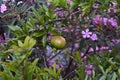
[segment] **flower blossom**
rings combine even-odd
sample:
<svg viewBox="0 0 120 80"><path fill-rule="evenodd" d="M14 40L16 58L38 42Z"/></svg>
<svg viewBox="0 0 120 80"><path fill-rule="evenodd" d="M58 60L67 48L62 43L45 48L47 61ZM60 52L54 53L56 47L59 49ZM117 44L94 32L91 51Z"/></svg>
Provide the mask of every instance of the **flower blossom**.
<svg viewBox="0 0 120 80"><path fill-rule="evenodd" d="M93 72L92 74L92 70L87 70L86 72L88 76L92 76Z"/></svg>
<svg viewBox="0 0 120 80"><path fill-rule="evenodd" d="M108 23L106 22L108 22L108 18L103 18L103 25L105 25L105 27Z"/></svg>
<svg viewBox="0 0 120 80"><path fill-rule="evenodd" d="M111 26L115 28L119 27L118 26L116 19L112 18L111 17L108 21L108 22L110 25Z"/></svg>
<svg viewBox="0 0 120 80"><path fill-rule="evenodd" d="M72 3L72 1L71 0L67 0L67 3L71 5Z"/></svg>
<svg viewBox="0 0 120 80"><path fill-rule="evenodd" d="M96 25L100 25L102 21L102 17L101 19L100 15L98 15L94 18L93 19L93 24Z"/></svg>
<svg viewBox="0 0 120 80"><path fill-rule="evenodd" d="M55 14L56 14L61 17L65 17L63 16L67 13L66 12L65 10L61 10L61 9L57 7L55 10Z"/></svg>
<svg viewBox="0 0 120 80"><path fill-rule="evenodd" d="M93 25L98 26L98 25L107 26L110 28L114 28L117 29L118 28L118 24L116 19L115 18L111 18L101 17L100 15L96 15L95 19L94 17L93 20Z"/></svg>
<svg viewBox="0 0 120 80"><path fill-rule="evenodd" d="M99 8L99 4L95 3L91 6L95 9L98 9Z"/></svg>
<svg viewBox="0 0 120 80"><path fill-rule="evenodd" d="M88 76L92 76L93 72L92 74L93 66L92 64L89 64L85 66L86 68L86 73Z"/></svg>
<svg viewBox="0 0 120 80"><path fill-rule="evenodd" d="M5 4L1 4L0 8L0 12L3 13L7 10L7 6Z"/></svg>
<svg viewBox="0 0 120 80"><path fill-rule="evenodd" d="M98 39L96 34L92 34L92 36L90 38L94 41Z"/></svg>
<svg viewBox="0 0 120 80"><path fill-rule="evenodd" d="M90 38L90 37L92 34L93 33L89 31L89 29L84 30L86 31L82 31L82 34L83 38Z"/></svg>

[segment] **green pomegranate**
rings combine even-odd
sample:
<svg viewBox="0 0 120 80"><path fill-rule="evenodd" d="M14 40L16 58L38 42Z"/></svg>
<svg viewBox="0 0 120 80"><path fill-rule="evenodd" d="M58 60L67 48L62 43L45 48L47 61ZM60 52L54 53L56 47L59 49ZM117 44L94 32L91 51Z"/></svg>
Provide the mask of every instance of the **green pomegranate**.
<svg viewBox="0 0 120 80"><path fill-rule="evenodd" d="M65 47L66 43L66 41L64 37L60 36L53 36L51 40L51 45L56 48L59 49L61 49Z"/></svg>

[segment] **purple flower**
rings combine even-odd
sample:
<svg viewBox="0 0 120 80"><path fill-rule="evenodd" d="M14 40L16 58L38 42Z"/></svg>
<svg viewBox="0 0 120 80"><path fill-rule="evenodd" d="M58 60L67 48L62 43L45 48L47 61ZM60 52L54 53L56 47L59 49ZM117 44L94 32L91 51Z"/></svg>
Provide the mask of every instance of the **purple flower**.
<svg viewBox="0 0 120 80"><path fill-rule="evenodd" d="M69 30L64 27L61 27L60 30L64 32L69 32Z"/></svg>
<svg viewBox="0 0 120 80"><path fill-rule="evenodd" d="M98 39L97 35L96 34L92 34L92 36L90 38L94 41Z"/></svg>
<svg viewBox="0 0 120 80"><path fill-rule="evenodd" d="M96 51L100 50L99 49L98 45L97 47L96 45Z"/></svg>
<svg viewBox="0 0 120 80"><path fill-rule="evenodd" d="M79 6L78 9L79 12L81 10Z"/></svg>
<svg viewBox="0 0 120 80"><path fill-rule="evenodd" d="M105 25L106 27L108 20L108 18L103 18L103 25Z"/></svg>
<svg viewBox="0 0 120 80"><path fill-rule="evenodd" d="M71 0L67 0L67 3L71 5L72 3L72 1Z"/></svg>
<svg viewBox="0 0 120 80"><path fill-rule="evenodd" d="M86 60L87 60L87 56L84 56L83 59Z"/></svg>
<svg viewBox="0 0 120 80"><path fill-rule="evenodd" d="M108 50L110 48L107 46L103 46L99 49L102 51L103 50Z"/></svg>
<svg viewBox="0 0 120 80"><path fill-rule="evenodd" d="M117 2L115 1L116 2L110 2L112 3L108 6L115 8L117 6Z"/></svg>
<svg viewBox="0 0 120 80"><path fill-rule="evenodd" d="M100 25L102 21L102 17L101 19L100 15L98 15L94 18L93 19L93 23L96 27L96 25Z"/></svg>
<svg viewBox="0 0 120 80"><path fill-rule="evenodd" d="M94 51L94 50L91 46L88 52L91 53L95 52ZM97 45L96 47L96 51L99 51L99 47Z"/></svg>
<svg viewBox="0 0 120 80"><path fill-rule="evenodd" d="M92 76L92 70L87 70L86 72L88 76Z"/></svg>
<svg viewBox="0 0 120 80"><path fill-rule="evenodd" d="M116 8L110 8L106 11L109 13L117 13L118 11L118 9Z"/></svg>
<svg viewBox="0 0 120 80"><path fill-rule="evenodd" d="M108 22L110 26L111 27L118 28L118 25L116 19L112 18L111 17L108 21Z"/></svg>
<svg viewBox="0 0 120 80"><path fill-rule="evenodd" d="M56 67L57 71L59 68L63 68L63 65L61 64L59 64L52 60L48 61L48 63L49 67L53 67L54 65L54 63L56 63Z"/></svg>
<svg viewBox="0 0 120 80"><path fill-rule="evenodd" d="M90 37L92 33L92 32L89 31L89 29L84 30L86 31L82 31L82 34L83 38L90 38Z"/></svg>
<svg viewBox="0 0 120 80"><path fill-rule="evenodd" d="M94 52L94 50L91 46L88 52L91 52L89 53Z"/></svg>
<svg viewBox="0 0 120 80"><path fill-rule="evenodd" d="M0 8L0 12L3 13L7 10L7 6L5 4L1 4Z"/></svg>
<svg viewBox="0 0 120 80"><path fill-rule="evenodd" d="M81 57L84 57L85 54L82 52L80 54Z"/></svg>
<svg viewBox="0 0 120 80"><path fill-rule="evenodd" d="M110 9L109 7L108 12L109 14L110 12L113 13L117 13L118 9L116 7L118 3L116 2L111 2L109 5Z"/></svg>
<svg viewBox="0 0 120 80"><path fill-rule="evenodd" d="M94 3L92 7L95 9L98 9L99 5L100 4Z"/></svg>
<svg viewBox="0 0 120 80"><path fill-rule="evenodd" d="M74 46L77 50L79 48L79 44L77 43L75 43Z"/></svg>
<svg viewBox="0 0 120 80"><path fill-rule="evenodd" d="M61 9L57 7L55 10L54 10L57 15L61 17L65 17L64 16L66 13L66 11L62 10Z"/></svg>
<svg viewBox="0 0 120 80"><path fill-rule="evenodd" d="M93 65L92 64L88 64L87 66L86 64L86 69L88 70L92 70L93 69Z"/></svg>
<svg viewBox="0 0 120 80"><path fill-rule="evenodd" d="M47 2L47 5L50 6L52 4L49 2Z"/></svg>
<svg viewBox="0 0 120 80"><path fill-rule="evenodd" d="M112 51L113 50L109 49L108 52L111 53Z"/></svg>
<svg viewBox="0 0 120 80"><path fill-rule="evenodd" d="M86 73L88 76L92 76L93 65L92 64L88 64L84 67L86 67Z"/></svg>
<svg viewBox="0 0 120 80"><path fill-rule="evenodd" d="M116 44L120 43L120 38L116 38L118 39L113 39L111 40L111 44L109 45L114 46L114 44Z"/></svg>
<svg viewBox="0 0 120 80"><path fill-rule="evenodd" d="M114 8L113 11L115 13L117 13L118 9Z"/></svg>

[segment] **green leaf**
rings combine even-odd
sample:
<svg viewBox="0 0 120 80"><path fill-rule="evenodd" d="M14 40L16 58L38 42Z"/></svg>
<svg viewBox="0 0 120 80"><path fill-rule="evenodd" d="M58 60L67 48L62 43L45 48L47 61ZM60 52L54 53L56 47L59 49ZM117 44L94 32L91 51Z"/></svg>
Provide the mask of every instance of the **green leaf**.
<svg viewBox="0 0 120 80"><path fill-rule="evenodd" d="M65 0L59 0L60 7L61 6L62 6L66 8L67 8L67 1Z"/></svg>
<svg viewBox="0 0 120 80"><path fill-rule="evenodd" d="M92 78L95 79L96 75L95 76L95 71L93 69L92 71L93 75L92 73Z"/></svg>
<svg viewBox="0 0 120 80"><path fill-rule="evenodd" d="M18 26L13 26L9 25L8 27L13 31L18 31L23 30Z"/></svg>
<svg viewBox="0 0 120 80"><path fill-rule="evenodd" d="M35 32L30 35L37 37L40 37L46 34L44 33L46 32L40 31L39 32Z"/></svg>
<svg viewBox="0 0 120 80"><path fill-rule="evenodd" d="M32 63L25 61L24 63L25 67L26 79L27 80L32 80L34 74L35 68L36 70L36 66L37 64L39 59L35 59Z"/></svg>
<svg viewBox="0 0 120 80"><path fill-rule="evenodd" d="M85 70L84 72L85 67L83 66L79 66L79 68L75 71L78 76L79 80L85 80Z"/></svg>
<svg viewBox="0 0 120 80"><path fill-rule="evenodd" d="M23 43L22 47L27 48L27 47L29 43L30 38L31 37L27 36L24 41L24 45Z"/></svg>
<svg viewBox="0 0 120 80"><path fill-rule="evenodd" d="M7 73L5 72L0 72L0 78L2 78L2 80L12 80L11 76Z"/></svg>
<svg viewBox="0 0 120 80"><path fill-rule="evenodd" d="M35 27L32 23L28 21L26 24L26 27L31 29L35 29ZM33 22L34 22L34 21L33 20Z"/></svg>
<svg viewBox="0 0 120 80"><path fill-rule="evenodd" d="M119 67L118 72L119 78L120 76L120 69Z"/></svg>
<svg viewBox="0 0 120 80"><path fill-rule="evenodd" d="M100 65L99 66L99 67L102 73L105 74L106 74L103 67Z"/></svg>
<svg viewBox="0 0 120 80"><path fill-rule="evenodd" d="M79 61L81 60L80 53L78 50L77 53L76 51L74 55L73 55L76 60Z"/></svg>
<svg viewBox="0 0 120 80"><path fill-rule="evenodd" d="M106 74L110 72L112 70L112 66L109 66L106 70Z"/></svg>
<svg viewBox="0 0 120 80"><path fill-rule="evenodd" d="M39 22L41 24L45 23L44 22L44 17L45 16L41 15L40 14L37 10L33 9L34 14L36 18Z"/></svg>
<svg viewBox="0 0 120 80"><path fill-rule="evenodd" d="M86 40L82 39L81 38L80 44L80 48L79 48L81 51L84 45L84 41Z"/></svg>
<svg viewBox="0 0 120 80"><path fill-rule="evenodd" d="M28 44L29 44L28 48L32 48L36 43L36 40L32 38L31 38Z"/></svg>
<svg viewBox="0 0 120 80"><path fill-rule="evenodd" d="M22 48L29 48L29 49L33 47L36 43L36 40L32 38L31 38L28 36L27 36L24 41L24 45L23 43Z"/></svg>
<svg viewBox="0 0 120 80"><path fill-rule="evenodd" d="M22 41L18 40L18 46L22 47L21 46L23 45Z"/></svg>
<svg viewBox="0 0 120 80"><path fill-rule="evenodd" d="M117 80L117 74L114 72L111 80Z"/></svg>
<svg viewBox="0 0 120 80"><path fill-rule="evenodd" d="M90 4L87 2L83 3L80 3L79 6L84 6Z"/></svg>
<svg viewBox="0 0 120 80"><path fill-rule="evenodd" d="M83 9L83 13L84 11L85 13L90 11L90 5L87 6L86 5Z"/></svg>
<svg viewBox="0 0 120 80"><path fill-rule="evenodd" d="M45 5L42 6L45 12L46 10L48 13L48 9Z"/></svg>
<svg viewBox="0 0 120 80"><path fill-rule="evenodd" d="M44 35L42 39L42 42L44 48L46 45L46 35Z"/></svg>
<svg viewBox="0 0 120 80"><path fill-rule="evenodd" d="M3 64L2 65L5 73L6 72L9 76L11 76L12 79L13 77L13 75L9 69Z"/></svg>
<svg viewBox="0 0 120 80"><path fill-rule="evenodd" d="M89 80L87 79L89 78L87 74L85 77L85 80Z"/></svg>
<svg viewBox="0 0 120 80"><path fill-rule="evenodd" d="M100 77L100 79L98 80L106 80L106 76L102 75L104 76Z"/></svg>

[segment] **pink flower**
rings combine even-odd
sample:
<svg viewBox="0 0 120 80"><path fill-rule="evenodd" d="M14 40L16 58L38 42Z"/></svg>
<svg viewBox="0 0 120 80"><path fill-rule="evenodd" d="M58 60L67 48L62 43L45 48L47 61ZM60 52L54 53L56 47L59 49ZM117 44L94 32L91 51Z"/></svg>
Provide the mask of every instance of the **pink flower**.
<svg viewBox="0 0 120 80"><path fill-rule="evenodd" d="M84 30L86 31L82 31L82 34L83 38L90 38L90 37L92 33L92 32L89 31L89 29Z"/></svg>
<svg viewBox="0 0 120 80"><path fill-rule="evenodd" d="M92 34L92 36L90 38L94 41L98 39L97 35L96 34Z"/></svg>
<svg viewBox="0 0 120 80"><path fill-rule="evenodd" d="M111 51L113 50L108 50L109 53L113 52Z"/></svg>
<svg viewBox="0 0 120 80"><path fill-rule="evenodd" d="M99 49L98 45L97 47L96 45L96 51L100 50Z"/></svg>
<svg viewBox="0 0 120 80"><path fill-rule="evenodd" d="M114 8L113 11L115 13L117 13L118 9Z"/></svg>
<svg viewBox="0 0 120 80"><path fill-rule="evenodd" d="M118 3L115 1L114 2L110 2L112 3L108 6L112 7L116 7Z"/></svg>
<svg viewBox="0 0 120 80"><path fill-rule="evenodd" d="M118 9L116 8L110 8L106 11L109 13L117 13L118 11Z"/></svg>
<svg viewBox="0 0 120 80"><path fill-rule="evenodd" d="M79 48L79 44L77 43L75 43L74 46L77 50Z"/></svg>
<svg viewBox="0 0 120 80"><path fill-rule="evenodd" d="M87 56L84 56L83 59L86 60L87 60Z"/></svg>
<svg viewBox="0 0 120 80"><path fill-rule="evenodd" d="M4 4L3 3L0 7L0 12L3 13L7 10L7 6Z"/></svg>
<svg viewBox="0 0 120 80"><path fill-rule="evenodd" d="M99 4L96 3L91 6L95 9L98 9L99 5Z"/></svg>
<svg viewBox="0 0 120 80"><path fill-rule="evenodd" d="M110 18L108 21L108 22L110 25L111 26L115 28L117 28L118 27L117 20L113 18Z"/></svg>
<svg viewBox="0 0 120 80"><path fill-rule="evenodd" d="M94 50L91 46L88 52L92 54L93 54ZM96 47L96 51L99 51L99 47L97 45Z"/></svg>
<svg viewBox="0 0 120 80"><path fill-rule="evenodd" d="M106 27L108 20L108 18L103 18L103 25L105 25Z"/></svg>
<svg viewBox="0 0 120 80"><path fill-rule="evenodd" d="M89 64L85 66L87 69L88 70L92 70L93 69L93 65L91 64Z"/></svg>
<svg viewBox="0 0 120 80"><path fill-rule="evenodd" d="M80 55L81 57L85 57L83 56L85 55L82 51Z"/></svg>
<svg viewBox="0 0 120 80"><path fill-rule="evenodd" d="M61 17L64 17L66 13L66 11L65 10L61 10L61 9L57 7L54 11L56 12L54 13Z"/></svg>
<svg viewBox="0 0 120 80"><path fill-rule="evenodd" d="M88 76L92 76L92 70L87 70L86 72Z"/></svg>
<svg viewBox="0 0 120 80"><path fill-rule="evenodd" d="M93 20L93 24L96 26L101 24L102 20L103 19L99 16L101 15L96 15L95 19L94 17Z"/></svg>
<svg viewBox="0 0 120 80"><path fill-rule="evenodd" d="M102 50L108 50L110 48L107 46L103 46L99 49Z"/></svg>
<svg viewBox="0 0 120 80"><path fill-rule="evenodd" d="M71 6L72 2L71 0L67 0L68 4L70 4Z"/></svg>
<svg viewBox="0 0 120 80"><path fill-rule="evenodd" d="M50 2L47 2L47 5L50 6L51 5Z"/></svg>
<svg viewBox="0 0 120 80"><path fill-rule="evenodd" d="M88 52L91 52L89 53L94 52L94 49L92 47L91 47Z"/></svg>

